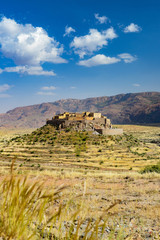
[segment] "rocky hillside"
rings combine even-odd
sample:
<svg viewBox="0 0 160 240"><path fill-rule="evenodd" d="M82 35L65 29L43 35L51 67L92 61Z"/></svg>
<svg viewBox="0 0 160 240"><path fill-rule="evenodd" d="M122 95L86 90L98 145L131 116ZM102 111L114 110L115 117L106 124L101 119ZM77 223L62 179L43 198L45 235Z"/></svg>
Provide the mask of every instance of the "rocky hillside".
<svg viewBox="0 0 160 240"><path fill-rule="evenodd" d="M105 96L103 97L89 98L81 100L77 99L69 99L35 105L24 107L19 107L9 111L4 114L0 114L0 127L14 127L33 128L40 127L45 124L47 118L50 119L54 115L65 111L74 112L91 111L96 112L100 112L104 115L111 119L112 123L124 124L147 123L160 123L160 92L143 92L141 93L135 93L121 94L109 97Z"/></svg>

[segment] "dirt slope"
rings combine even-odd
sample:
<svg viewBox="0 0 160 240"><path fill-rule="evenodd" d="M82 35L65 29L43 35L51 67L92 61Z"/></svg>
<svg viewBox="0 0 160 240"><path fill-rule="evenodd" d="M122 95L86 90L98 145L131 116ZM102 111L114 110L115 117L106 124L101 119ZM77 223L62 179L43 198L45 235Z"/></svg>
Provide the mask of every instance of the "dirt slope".
<svg viewBox="0 0 160 240"><path fill-rule="evenodd" d="M29 106L23 107L19 107L9 111L4 114L0 114L0 127L11 127L34 128L39 127L45 124L47 118L51 118L55 114L60 113L65 111L74 112L90 111L99 112L111 119L112 123L117 123L121 124L123 123L127 124L144 123L160 123L160 92L143 92L141 93L135 93L121 94L113 96L107 97L108 96L101 97L89 98L80 100L78 99L70 99L55 101L56 102L45 103Z"/></svg>

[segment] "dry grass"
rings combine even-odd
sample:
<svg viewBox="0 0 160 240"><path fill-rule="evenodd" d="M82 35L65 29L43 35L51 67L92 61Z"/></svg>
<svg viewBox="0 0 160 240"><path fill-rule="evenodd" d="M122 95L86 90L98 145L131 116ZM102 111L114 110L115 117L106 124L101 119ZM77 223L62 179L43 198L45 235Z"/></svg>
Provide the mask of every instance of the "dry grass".
<svg viewBox="0 0 160 240"><path fill-rule="evenodd" d="M45 171L43 170L52 171L63 171L67 170L82 173L91 172L97 174L98 171L137 171L146 166L156 164L160 159L160 147L156 144L150 141L157 141L160 133L160 128L151 127L135 126L135 132L132 126L123 126L127 134L123 136L115 136L111 137L95 136L91 134L89 136L85 133L79 134L66 133L62 131L58 134L49 127L43 134L43 130L40 131L28 136L24 136L22 139L17 137L12 141L8 141L8 134L5 140L3 136L0 143L1 149L1 154L0 163L2 167L8 169L10 161L15 157L17 158L16 164L20 169L20 171L28 170ZM152 140L148 138L149 134L152 136ZM143 142L142 137L144 138L144 134L146 138Z"/></svg>
<svg viewBox="0 0 160 240"><path fill-rule="evenodd" d="M106 224L108 220L108 212L120 202L115 200L114 203L109 205L100 215L95 217L89 216L89 206L85 207L88 202L88 198L86 194L86 182L84 185L82 194L74 194L72 188L70 191L66 191L67 187L61 186L56 187L56 189L46 184L44 179L40 181L22 176L13 175L13 164L11 167L11 174L1 180L0 187L0 235L1 239L14 240L20 240L24 239L27 240L31 239L36 240L40 239L79 240L77 239L89 240L96 239L94 240L110 238L111 234L115 234L115 231L110 231L110 233L106 235ZM120 234L118 230L116 234ZM63 193L65 189L65 193Z"/></svg>
<svg viewBox="0 0 160 240"><path fill-rule="evenodd" d="M79 235L84 236L86 229L89 223L90 234L86 239L145 239L155 239L159 239L160 219L160 205L159 201L160 197L159 187L160 179L158 174L151 174L143 175L131 173L127 176L126 173L121 174L112 173L105 176L75 176L70 177L69 175L64 177L48 175L29 175L27 180L24 175L16 175L13 177L8 177L3 180L1 184L0 215L2 220L0 230L1 236L5 236L4 239L28 239L31 234L33 239L41 239L43 235L48 240L48 235L57 236L57 239L80 239L72 234L77 230ZM54 194L60 186L69 186L62 191L58 191L59 195ZM103 230L102 225L105 231L103 237L96 234L104 233L95 229ZM49 217L54 216L53 221L48 222ZM22 217L18 217L22 212ZM89 238L91 233L94 234ZM32 210L34 208L34 215ZM63 238L65 234L66 238Z"/></svg>
<svg viewBox="0 0 160 240"><path fill-rule="evenodd" d="M106 137L92 136L79 145L79 136L73 136L70 140L70 133L64 133L58 134L54 140L54 144L50 143L50 132L46 142L34 142L34 138L27 142L24 138L22 141L8 141L12 136L17 137L16 132L9 132L7 136L2 135L0 144L2 152L0 158L0 170L2 178L8 173L12 159L16 156L16 160L15 167L17 175L20 178L27 174L30 185L36 181L43 181L45 190L53 186L56 188L63 184L71 186L64 191L68 199L77 199L69 201L72 211L64 211L61 217L61 229L59 239L61 239L64 232L64 222L70 226L70 218L80 207L81 211L74 218L77 227L80 223L78 223L77 216L81 217L82 231L87 225L87 218L92 219L91 224L95 223L112 204L118 201L120 202L113 208L108 210L105 218L106 222L105 235L104 239L160 239L159 231L160 227L160 193L159 189L160 183L160 175L157 173L152 173L140 174L140 170L148 165L157 164L160 158L160 150L159 143L160 127L136 126L123 126L126 135L121 138L117 137ZM81 199L74 197L82 195ZM54 234L59 234L56 228ZM64 196L63 200L67 199ZM94 232L93 227L91 232Z"/></svg>

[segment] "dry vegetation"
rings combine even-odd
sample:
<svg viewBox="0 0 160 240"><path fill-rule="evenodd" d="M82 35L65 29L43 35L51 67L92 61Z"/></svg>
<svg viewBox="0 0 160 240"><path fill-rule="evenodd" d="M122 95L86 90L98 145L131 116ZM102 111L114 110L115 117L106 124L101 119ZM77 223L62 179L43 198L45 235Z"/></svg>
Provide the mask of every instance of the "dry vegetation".
<svg viewBox="0 0 160 240"><path fill-rule="evenodd" d="M23 186L24 176L28 175L27 187L31 187L36 182L43 182L43 189L40 189L39 196L45 191L52 191L52 198L48 197L45 203L44 212L45 219L43 219L35 226L32 225L36 220L31 218L32 227L25 228L24 234L33 234L33 239L39 239L43 238L50 239L137 239L160 239L160 174L154 172L142 174L139 172L149 165L157 165L160 160L160 127L138 126L127 126L123 126L125 133L123 136L99 136L86 132L79 133L68 130L59 132L49 125L34 131L15 131L5 132L1 130L0 149L1 180L3 180L8 174L12 160L15 159L14 169L15 175L15 182ZM63 206L60 215L56 215L46 227L46 219L49 219L50 213L48 209L51 205L54 209L52 217L58 209ZM58 193L58 198L55 202L53 188L56 189L63 184L68 187ZM28 239L21 235L17 237L3 238L6 239ZM38 201L37 194L30 208L34 208L34 203ZM41 222L41 230L37 230ZM3 185L4 181L1 185L1 190ZM8 230L2 231L7 233Z"/></svg>

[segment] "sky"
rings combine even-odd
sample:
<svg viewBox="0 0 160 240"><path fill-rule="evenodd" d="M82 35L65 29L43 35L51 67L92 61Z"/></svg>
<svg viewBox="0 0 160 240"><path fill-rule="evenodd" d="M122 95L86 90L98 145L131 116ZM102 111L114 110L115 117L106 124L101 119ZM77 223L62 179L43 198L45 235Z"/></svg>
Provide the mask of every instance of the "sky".
<svg viewBox="0 0 160 240"><path fill-rule="evenodd" d="M15 0L6 0L1 2L0 13L0 113L3 113L16 107L55 101L60 99L75 98L80 99L92 97L106 96L110 96L123 93L130 93L148 91L160 91L160 0L154 0L66 0Z"/></svg>

